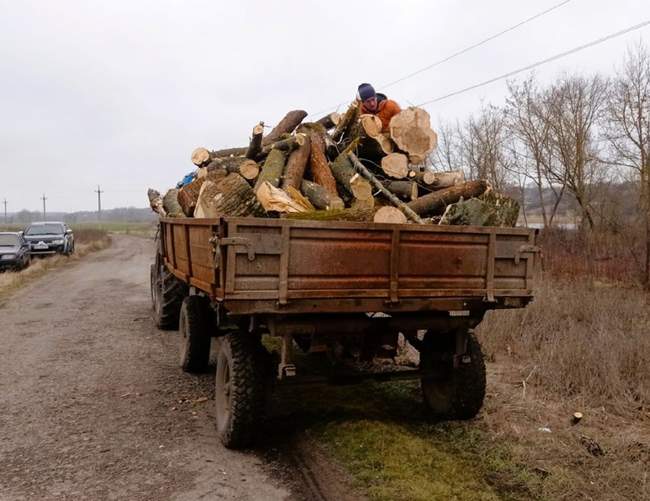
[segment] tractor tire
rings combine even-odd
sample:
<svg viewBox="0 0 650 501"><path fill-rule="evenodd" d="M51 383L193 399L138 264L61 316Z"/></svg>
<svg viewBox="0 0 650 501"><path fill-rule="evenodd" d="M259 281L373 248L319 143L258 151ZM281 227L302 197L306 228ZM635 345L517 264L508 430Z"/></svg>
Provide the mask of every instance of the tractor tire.
<svg viewBox="0 0 650 501"><path fill-rule="evenodd" d="M179 316L180 346L180 366L184 372L195 373L205 372L208 368L210 355L211 334L210 330L213 325L213 315L208 299L198 295L186 296L182 303Z"/></svg>
<svg viewBox="0 0 650 501"><path fill-rule="evenodd" d="M151 267L150 278L151 276L151 293L154 316L154 320L157 327L163 330L177 330L178 326L181 304L185 296L187 296L187 286L179 280L173 275L162 265L158 266L154 264Z"/></svg>
<svg viewBox="0 0 650 501"><path fill-rule="evenodd" d="M485 395L486 385L486 378L484 358L480 345L474 334L470 330L467 341L467 350L459 367L454 368L453 363L455 343L455 334L443 335L429 332L425 337L421 354L421 368L426 371L432 371L433 375L429 377L420 379L424 402L433 418L443 420L467 420L475 417L482 407Z"/></svg>
<svg viewBox="0 0 650 501"><path fill-rule="evenodd" d="M224 446L231 449L237 449L249 446L253 441L262 419L267 395L266 363L262 346L259 338L252 334L237 332L220 338L217 356L215 388L215 411L217 433Z"/></svg>

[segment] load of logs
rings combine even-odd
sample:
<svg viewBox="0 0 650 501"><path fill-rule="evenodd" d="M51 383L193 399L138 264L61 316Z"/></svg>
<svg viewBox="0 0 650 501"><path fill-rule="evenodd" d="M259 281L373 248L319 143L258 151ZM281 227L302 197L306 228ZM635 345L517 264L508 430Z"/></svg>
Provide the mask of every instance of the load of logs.
<svg viewBox="0 0 650 501"><path fill-rule="evenodd" d="M485 180L465 181L462 171L435 172L425 167L425 161L437 144L436 133L431 129L429 115L425 110L413 107L404 110L391 119L388 130L382 130L382 122L377 116L359 113L359 102L353 102L343 115L332 113L314 122L303 122L308 113L301 110L292 110L266 135L263 121L253 127L248 146L213 151L200 146L191 153L191 160L197 169L175 188L162 195L151 188L148 193L151 208L162 216L173 217L215 218L223 216L287 217L296 219L370 221L385 223L450 224L515 224L519 208L515 202L493 193ZM482 211L493 215L488 217L468 216ZM471 200L475 201L470 210L463 206ZM509 215L502 215L503 210L510 210Z"/></svg>

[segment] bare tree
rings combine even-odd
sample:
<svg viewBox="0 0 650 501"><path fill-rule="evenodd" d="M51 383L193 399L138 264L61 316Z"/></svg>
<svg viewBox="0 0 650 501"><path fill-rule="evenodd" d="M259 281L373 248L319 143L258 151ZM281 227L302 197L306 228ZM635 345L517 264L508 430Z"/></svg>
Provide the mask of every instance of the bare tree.
<svg viewBox="0 0 650 501"><path fill-rule="evenodd" d="M436 149L432 154L431 160L433 165L436 170L445 171L462 170L462 162L460 156L460 151L458 128L458 123L454 124L441 122L437 129L438 137L438 144Z"/></svg>
<svg viewBox="0 0 650 501"><path fill-rule="evenodd" d="M471 178L479 178L488 180L496 190L502 190L505 186L508 174L507 167L507 159L504 153L504 143L506 139L505 120L503 110L491 105L483 108L477 117L470 117L461 131L460 137L461 151L463 160L468 169Z"/></svg>
<svg viewBox="0 0 650 501"><path fill-rule="evenodd" d="M639 183L640 205L643 223L645 228L646 252L644 276L645 289L650 290L650 55L643 44L639 42L637 46L628 50L622 69L618 71L608 96L608 124L606 128L606 135L612 150L614 164L632 169Z"/></svg>
<svg viewBox="0 0 650 501"><path fill-rule="evenodd" d="M550 176L551 166L554 159L550 141L549 101L544 93L538 89L533 76L519 84L510 81L508 87L510 94L506 101L507 128L514 142L511 152L513 159L512 165L517 171L516 176L523 176L532 182L536 189L538 196L544 227L551 226L564 192L566 180ZM549 190L553 194L554 200L551 208L547 210L545 198L545 190Z"/></svg>
<svg viewBox="0 0 650 501"><path fill-rule="evenodd" d="M595 226L591 205L593 195L604 166L598 157L595 138L595 131L602 115L608 86L606 80L597 75L589 78L574 76L563 77L551 87L548 95L550 144L558 161L549 165L549 172L556 181L566 183L566 187L574 196L582 212L582 222L586 221L591 229Z"/></svg>

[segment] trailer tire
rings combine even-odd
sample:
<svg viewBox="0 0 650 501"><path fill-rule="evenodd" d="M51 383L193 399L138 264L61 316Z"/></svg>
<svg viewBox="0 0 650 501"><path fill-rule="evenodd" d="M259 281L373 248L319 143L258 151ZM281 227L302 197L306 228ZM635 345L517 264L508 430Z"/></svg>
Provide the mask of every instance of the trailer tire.
<svg viewBox="0 0 650 501"><path fill-rule="evenodd" d="M267 393L264 352L258 337L253 334L239 332L220 337L217 358L215 384L215 415L218 435L225 448L238 449L251 445L263 416Z"/></svg>
<svg viewBox="0 0 650 501"><path fill-rule="evenodd" d="M180 310L183 299L187 294L187 287L163 266L157 264L153 264L150 271L151 285L151 292L154 316L154 320L157 327L163 330L176 330L178 325Z"/></svg>
<svg viewBox="0 0 650 501"><path fill-rule="evenodd" d="M210 334L210 328L212 324L212 312L208 299L198 295L186 296L182 303L179 316L180 348L180 365L183 371L191 373L205 372L209 364L211 339Z"/></svg>
<svg viewBox="0 0 650 501"><path fill-rule="evenodd" d="M424 340L421 356L421 366L423 370L434 370L434 377L420 379L425 404L435 419L458 420L467 420L475 417L482 407L485 395L486 383L485 363L481 347L473 332L469 332L467 336L467 348L466 355L470 359L462 362L458 368L453 368L454 343L455 335L438 335L434 333L428 333Z"/></svg>

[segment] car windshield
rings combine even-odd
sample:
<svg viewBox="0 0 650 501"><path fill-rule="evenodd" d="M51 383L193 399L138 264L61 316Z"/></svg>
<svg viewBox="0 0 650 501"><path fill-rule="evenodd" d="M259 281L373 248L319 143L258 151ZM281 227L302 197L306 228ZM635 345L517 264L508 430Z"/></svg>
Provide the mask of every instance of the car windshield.
<svg viewBox="0 0 650 501"><path fill-rule="evenodd" d="M25 231L25 235L31 235L29 236L40 235L51 235L49 234L59 235L64 233L63 225L54 223L52 224L32 225Z"/></svg>
<svg viewBox="0 0 650 501"><path fill-rule="evenodd" d="M15 235L0 235L0 247L13 247L18 245L19 241L18 237Z"/></svg>

